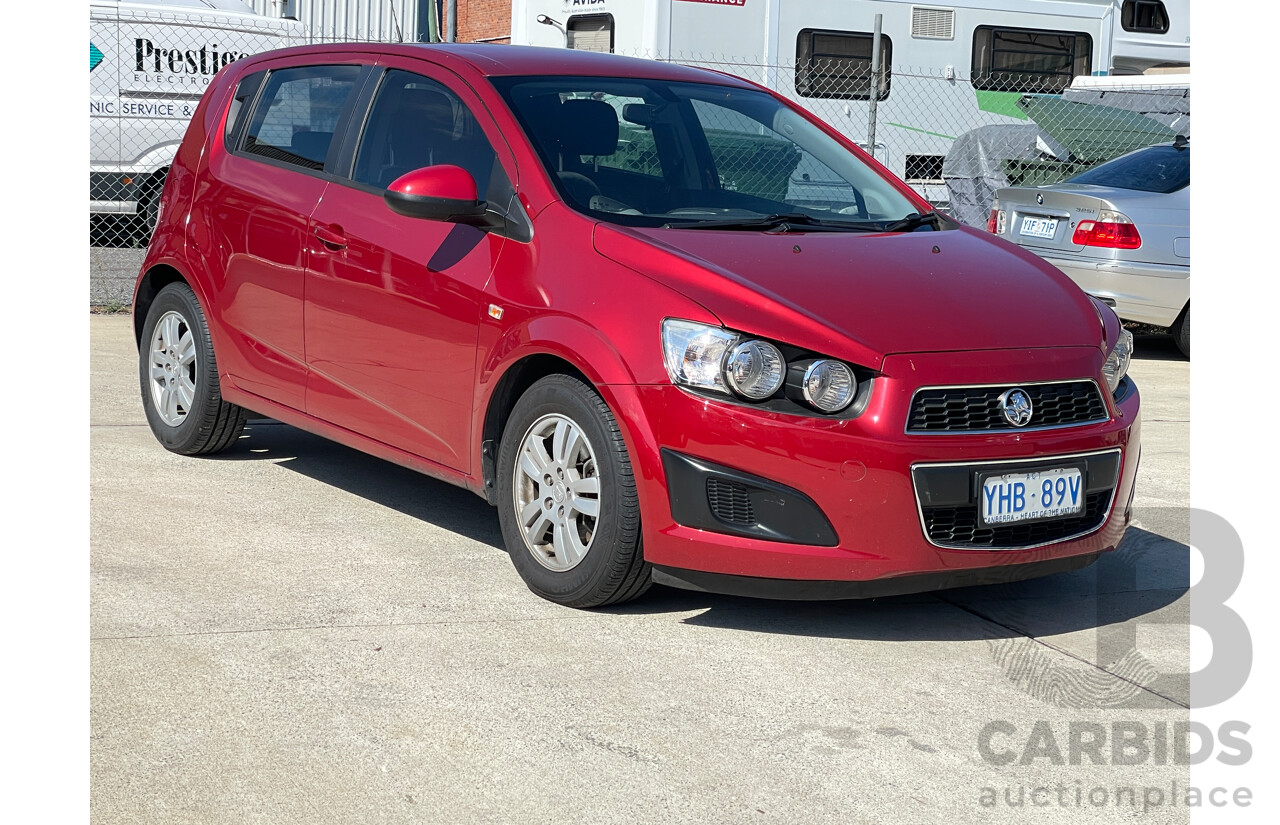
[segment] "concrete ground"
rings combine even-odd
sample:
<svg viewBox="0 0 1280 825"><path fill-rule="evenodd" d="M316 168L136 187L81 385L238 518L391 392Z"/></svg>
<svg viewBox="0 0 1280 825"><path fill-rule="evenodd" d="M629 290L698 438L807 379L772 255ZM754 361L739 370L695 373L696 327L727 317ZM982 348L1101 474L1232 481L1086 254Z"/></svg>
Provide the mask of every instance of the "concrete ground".
<svg viewBox="0 0 1280 825"><path fill-rule="evenodd" d="M1132 371L1144 394L1144 446L1134 526L1121 549L1084 571L1013 585L865 602L809 603L764 602L655 588L637 604L595 612L572 611L538 599L524 588L502 549L495 511L470 494L277 423L252 422L237 447L219 458L180 458L161 449L144 423L128 316L91 316L91 808L95 823L289 823L838 822L969 823L1031 816L1038 822L1187 822L1186 806L1170 807L1171 783L1185 789L1189 769L1173 763L1173 726L1188 719L1189 368L1165 338L1142 338ZM1110 747L1124 731L1148 751Z"/></svg>

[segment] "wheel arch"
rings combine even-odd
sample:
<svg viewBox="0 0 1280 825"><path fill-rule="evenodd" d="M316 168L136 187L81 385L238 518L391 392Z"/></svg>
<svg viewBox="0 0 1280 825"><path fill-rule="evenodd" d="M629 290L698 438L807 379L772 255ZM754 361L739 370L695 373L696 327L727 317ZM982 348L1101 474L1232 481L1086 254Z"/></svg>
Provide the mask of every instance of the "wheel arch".
<svg viewBox="0 0 1280 825"><path fill-rule="evenodd" d="M195 286L178 269L168 264L158 264L148 269L140 278L135 288L132 317L136 344L141 347L142 333L150 307L161 290L170 284L181 282L192 288L203 306L204 302Z"/></svg>
<svg viewBox="0 0 1280 825"><path fill-rule="evenodd" d="M561 374L574 376L598 391L596 384L578 367L561 356L548 352L536 352L524 356L510 365L497 380L486 407L481 430L480 447L481 472L484 498L492 505L496 504L497 452L507 422L519 398L537 381L550 375Z"/></svg>

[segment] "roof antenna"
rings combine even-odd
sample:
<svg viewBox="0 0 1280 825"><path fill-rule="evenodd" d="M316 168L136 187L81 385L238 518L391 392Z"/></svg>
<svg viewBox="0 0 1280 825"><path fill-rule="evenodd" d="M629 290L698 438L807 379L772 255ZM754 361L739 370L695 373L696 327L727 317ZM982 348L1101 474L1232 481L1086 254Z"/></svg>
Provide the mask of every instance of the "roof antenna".
<svg viewBox="0 0 1280 825"><path fill-rule="evenodd" d="M1178 150L1186 149L1189 145L1189 138L1185 135L1179 133L1174 140L1173 147Z"/></svg>

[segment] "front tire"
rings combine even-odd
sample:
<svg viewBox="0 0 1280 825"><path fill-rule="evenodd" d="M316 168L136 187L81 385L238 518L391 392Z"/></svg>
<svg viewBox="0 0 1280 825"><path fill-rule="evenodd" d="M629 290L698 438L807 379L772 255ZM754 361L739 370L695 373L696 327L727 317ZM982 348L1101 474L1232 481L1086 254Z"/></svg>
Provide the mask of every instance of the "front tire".
<svg viewBox="0 0 1280 825"><path fill-rule="evenodd" d="M585 382L567 375L550 375L533 384L517 403L505 427L499 452L498 504L501 529L514 565L532 592L548 600L571 607L588 608L622 603L642 595L651 584L651 566L643 560L638 499L628 453L614 416L599 395Z"/></svg>
<svg viewBox="0 0 1280 825"><path fill-rule="evenodd" d="M248 417L245 409L222 400L216 361L206 319L194 293L186 283L176 282L163 288L149 307L139 350L139 375L144 409L152 432L166 449L184 455L210 454L224 450L238 438Z"/></svg>

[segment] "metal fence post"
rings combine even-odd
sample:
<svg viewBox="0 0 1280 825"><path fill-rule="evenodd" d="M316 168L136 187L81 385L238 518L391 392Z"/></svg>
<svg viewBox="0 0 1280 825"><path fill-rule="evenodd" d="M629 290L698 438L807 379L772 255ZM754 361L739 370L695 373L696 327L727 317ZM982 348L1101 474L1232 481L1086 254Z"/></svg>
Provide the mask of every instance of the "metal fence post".
<svg viewBox="0 0 1280 825"><path fill-rule="evenodd" d="M882 14L877 13L874 18L871 64L871 86L869 96L868 131L868 152L875 158L877 107L881 72L880 53L882 22Z"/></svg>

